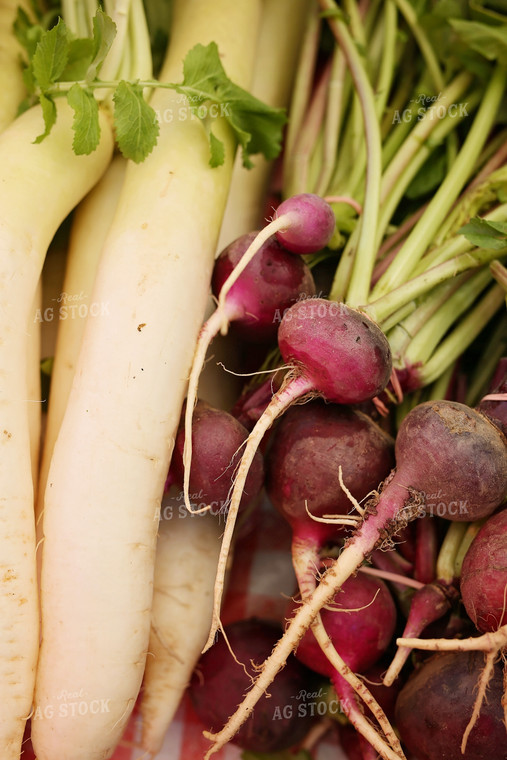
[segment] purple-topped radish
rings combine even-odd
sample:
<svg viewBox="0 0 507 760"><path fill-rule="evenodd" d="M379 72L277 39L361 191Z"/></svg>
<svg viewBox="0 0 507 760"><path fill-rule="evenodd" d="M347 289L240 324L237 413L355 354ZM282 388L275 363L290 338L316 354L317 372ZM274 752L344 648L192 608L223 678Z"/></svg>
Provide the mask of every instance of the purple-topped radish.
<svg viewBox="0 0 507 760"><path fill-rule="evenodd" d="M488 518L475 537L464 558L460 578L460 591L465 608L469 616L479 630L483 632L493 631L507 624L507 508Z"/></svg>
<svg viewBox="0 0 507 760"><path fill-rule="evenodd" d="M492 514L507 498L507 441L504 435L487 417L466 405L451 401L437 400L419 404L406 414L398 430L395 446L396 468L386 481L379 495L366 510L365 518L338 557L323 575L315 591L297 610L272 653L265 662L250 690L222 730L209 738L213 740L215 748L222 746L237 730L260 696L266 690L289 654L322 609L375 548L390 544L393 537L410 521L436 508L445 519L473 521Z"/></svg>
<svg viewBox="0 0 507 760"><path fill-rule="evenodd" d="M358 404L372 399L383 391L389 380L392 368L391 352L386 336L376 324L358 311L344 304L320 298L297 302L284 313L278 332L278 344L285 363L290 366L284 380L249 435L235 480L217 572L214 619L207 646L211 645L219 623L219 613L227 559L237 511L251 461L264 435L277 417L298 400L319 397L331 402L347 404Z"/></svg>
<svg viewBox="0 0 507 760"><path fill-rule="evenodd" d="M189 475L192 457L192 443L191 436L193 408L197 397L198 381L209 345L218 332L231 322L236 325L238 332L251 340L262 341L275 338L283 312L300 298L314 296L315 286L311 272L302 259L286 251L275 239L271 238L262 245L256 257L250 261L229 291L227 298L211 315L201 329L196 346L189 379L185 417L184 481L183 486L185 502L189 508ZM243 259L256 233L252 233L240 237L224 249L216 261L212 284L215 295L221 292L224 283Z"/></svg>
<svg viewBox="0 0 507 760"><path fill-rule="evenodd" d="M266 489L271 501L291 526L293 563L301 593L314 588L319 560L319 551L324 544L338 540L342 531L339 522L322 520L326 516L350 516L342 520L344 525L353 525L359 517L349 514L353 509L352 497L359 503L382 482L394 465L394 440L365 414L348 406L326 403L319 398L305 404L292 406L283 416L271 437L266 462Z"/></svg>
<svg viewBox="0 0 507 760"><path fill-rule="evenodd" d="M283 201L278 207L272 220L261 230L255 236L239 262L223 284L219 298L219 309L223 308L230 289L242 273L245 268L256 255L266 241L274 236L288 250L296 254L313 254L324 248L330 241L335 229L335 218L331 206L320 196L308 193L293 196Z"/></svg>
<svg viewBox="0 0 507 760"><path fill-rule="evenodd" d="M303 193L291 197L283 201L276 210L273 220L278 225L285 225L275 231L275 236L282 245L293 253L302 254L310 254L315 253L326 247L330 241L335 229L335 216L329 203L319 196L311 193Z"/></svg>

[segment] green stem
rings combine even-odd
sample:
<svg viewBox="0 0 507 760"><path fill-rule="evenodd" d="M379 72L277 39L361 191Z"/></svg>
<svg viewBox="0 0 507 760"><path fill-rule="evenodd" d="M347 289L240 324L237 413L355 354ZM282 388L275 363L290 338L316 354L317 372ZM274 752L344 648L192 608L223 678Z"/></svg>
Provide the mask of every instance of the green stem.
<svg viewBox="0 0 507 760"><path fill-rule="evenodd" d="M425 364L433 354L440 341L450 328L459 318L475 301L480 294L491 282L491 277L488 267L476 273L451 294L435 313L431 315L410 341L405 351L404 358L408 367L420 363Z"/></svg>
<svg viewBox="0 0 507 760"><path fill-rule="evenodd" d="M328 89L328 94L323 141L323 160L318 180L315 186L315 193L322 196L326 195L333 172L337 154L341 126L343 121L347 93L346 78L346 62L342 51L336 46L333 55L332 69Z"/></svg>
<svg viewBox="0 0 507 760"><path fill-rule="evenodd" d="M501 251L477 248L472 251L468 251L438 265L433 267L401 285L375 301L362 308L374 321L381 324L393 313L409 302L421 296L439 284L465 271L482 266L507 253L507 247Z"/></svg>
<svg viewBox="0 0 507 760"><path fill-rule="evenodd" d="M347 295L347 302L354 305L366 302L369 290L369 285L375 259L376 249L375 233L378 215L381 169L381 143L379 123L376 114L376 105L371 85L360 56L345 24L336 18L330 17L328 22L338 43L344 52L362 108L363 114L367 159L363 213L358 226L359 234L356 253ZM318 0L323 10L338 10L334 0Z"/></svg>
<svg viewBox="0 0 507 760"><path fill-rule="evenodd" d="M468 523L464 522L451 522L442 543L438 556L436 566L436 576L437 580L451 585L455 579L454 571L455 565L455 559L464 536L467 529Z"/></svg>
<svg viewBox="0 0 507 760"><path fill-rule="evenodd" d="M440 345L431 358L420 371L419 376L422 385L427 385L439 377L442 372L462 354L467 347L471 344L500 308L505 308L505 298L502 289L495 284L475 307L467 315Z"/></svg>
<svg viewBox="0 0 507 760"><path fill-rule="evenodd" d="M426 65L427 70L433 82L434 87L437 93L444 88L444 78L439 65L438 59L428 38L411 4L406 0L395 0L396 3L418 45Z"/></svg>
<svg viewBox="0 0 507 760"><path fill-rule="evenodd" d="M460 578L461 574L463 561L467 552L476 536L486 521L487 517L483 519L467 524L467 528L464 534L455 556L454 565L454 574L455 578Z"/></svg>
<svg viewBox="0 0 507 760"><path fill-rule="evenodd" d="M434 235L445 218L467 180L487 138L494 121L505 90L506 72L504 66L496 65L473 123L454 165L431 200L425 212L407 239L404 245L374 288L371 298L375 300L402 284L410 274L430 244Z"/></svg>
<svg viewBox="0 0 507 760"><path fill-rule="evenodd" d="M507 349L507 321L503 312L496 323L489 332L485 343L483 347L481 345L481 355L473 370L468 377L468 384L466 395L465 403L472 407L477 405L482 397L489 391L491 380L494 374L500 359L506 355Z"/></svg>

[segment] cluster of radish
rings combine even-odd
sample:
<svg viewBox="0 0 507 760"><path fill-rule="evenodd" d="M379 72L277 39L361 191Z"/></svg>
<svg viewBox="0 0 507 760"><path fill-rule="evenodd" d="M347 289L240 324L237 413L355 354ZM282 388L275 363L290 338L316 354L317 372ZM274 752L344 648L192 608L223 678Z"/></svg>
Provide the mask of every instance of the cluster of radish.
<svg viewBox="0 0 507 760"><path fill-rule="evenodd" d="M412 718L424 722L424 711L406 707L431 687L436 701L455 659L461 683L471 707L468 715L460 708L463 727L452 728L457 747L469 747L464 757L477 760L491 753L476 754L483 723L495 725L491 746L501 746L506 731L501 712L500 665L493 660L506 646L502 627L506 604L505 552L507 544L503 506L507 495L507 441L495 418L455 401L430 401L418 404L405 416L394 436L371 416L392 376L391 350L383 331L358 309L316 296L311 274L296 254L315 252L326 245L333 230L332 212L323 199L307 194L285 200L264 230L237 239L218 257L213 280L218 307L200 332L174 467L183 488L187 507L192 510L191 493L199 489L194 473L207 436L200 442L201 402L196 403L198 380L210 340L232 322L244 339L277 338L283 376L260 400L250 429L236 447L226 468L228 489L220 498L225 525L215 581L212 625L198 668L201 680L194 678L190 691L197 710L210 730L205 734L212 742L210 755L230 739L252 749L251 731L272 713L264 693L297 676L283 666L295 656L307 667L332 683L344 714L356 729L362 757L404 758L402 746L381 705L356 673L366 673L388 652L396 627L396 608L387 586L365 562L398 553L391 551L415 520L427 526L433 497L438 494L440 519L470 523L488 518L502 522L499 541L504 570L498 583L501 600L466 600L470 582L464 565L462 581L463 601L473 620L488 620L489 629L500 628L494 644L475 642L477 649L490 651L488 672L480 680L477 654L466 664L456 651L421 667L399 695L395 719L403 742L417 760L436 760L439 749L422 749L412 735ZM234 627L221 626L220 611L237 512L243 501L259 493L250 483L262 444L264 456L264 484L271 503L286 519L292 531L292 556L298 591L288 607L285 631L262 649L249 649ZM456 594L442 583L418 583L398 653L384 677L386 686L395 682L417 640L413 638L445 614ZM216 700L217 679L226 667L224 657L241 676L232 702L220 708ZM480 682L483 693L488 683L495 692L486 709L472 698L474 684ZM284 720L279 743L270 736L256 748L284 749L288 737ZM280 286L274 261L283 258L287 286ZM256 662L254 673L246 674L240 662ZM460 641L447 639L449 649L468 648ZM497 394L488 398L498 406L505 397ZM461 677L459 669L469 672L468 684ZM386 572L385 577L398 581L401 576ZM422 698L428 710L440 710ZM466 505L459 513L453 506L459 503Z"/></svg>

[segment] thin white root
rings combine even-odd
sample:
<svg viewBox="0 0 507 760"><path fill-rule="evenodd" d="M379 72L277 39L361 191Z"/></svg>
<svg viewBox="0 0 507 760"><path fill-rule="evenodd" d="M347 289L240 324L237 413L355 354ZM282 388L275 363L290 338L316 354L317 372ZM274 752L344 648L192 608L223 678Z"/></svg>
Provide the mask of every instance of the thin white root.
<svg viewBox="0 0 507 760"><path fill-rule="evenodd" d="M288 213L274 219L261 230L259 232L245 252L224 283L221 289L218 300L218 310L223 317L226 313L225 304L225 299L229 291L249 263L265 242L270 238L278 231L287 229L290 225L292 214ZM221 328L222 335L227 333L227 320L223 318Z"/></svg>
<svg viewBox="0 0 507 760"><path fill-rule="evenodd" d="M365 513L365 509L363 508L345 485L343 480L342 467L343 466L339 465L338 472L340 486L358 513L363 517Z"/></svg>
<svg viewBox="0 0 507 760"><path fill-rule="evenodd" d="M183 487L184 501L188 511L193 512L189 494L192 453L192 417L197 398L198 383L209 345L218 332L224 318L217 308L211 315L201 329L196 346L188 386L185 412L184 429L185 435L183 457L184 474ZM208 507L198 512L207 511Z"/></svg>
<svg viewBox="0 0 507 760"><path fill-rule="evenodd" d="M361 572L393 582L411 587L417 590L423 587L424 584L410 577L404 576L403 575L362 565L359 569Z"/></svg>
<svg viewBox="0 0 507 760"><path fill-rule="evenodd" d="M507 646L507 623L493 632L489 632L477 637L472 637L460 640L452 639L433 639L407 638L399 637L396 642L398 646L406 646L423 650L432 651L483 651L487 653L497 653Z"/></svg>
<svg viewBox="0 0 507 760"><path fill-rule="evenodd" d="M496 652L492 652L486 655L486 662L478 683L478 692L474 704L471 718L466 728L462 738L461 749L463 755L465 752L468 738L479 716L480 712L485 696L488 684L492 676L496 657Z"/></svg>

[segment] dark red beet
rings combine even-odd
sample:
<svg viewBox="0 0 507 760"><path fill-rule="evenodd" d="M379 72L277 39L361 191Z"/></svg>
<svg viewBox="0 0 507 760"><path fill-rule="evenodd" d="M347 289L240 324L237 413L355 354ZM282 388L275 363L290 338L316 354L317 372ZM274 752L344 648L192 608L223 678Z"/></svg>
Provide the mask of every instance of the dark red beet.
<svg viewBox="0 0 507 760"><path fill-rule="evenodd" d="M316 713L312 707L319 682L314 675L291 655L286 665L271 684L268 697L262 697L257 704L252 715L241 727L232 742L242 748L254 752L277 752L297 744L306 734ZM252 683L243 666L234 660L223 637L221 637L201 656L189 686L189 694L196 713L206 728L219 731ZM248 619L229 624L225 629L228 640L239 661L246 666L252 676L255 672L252 663L260 665L271 652L281 633L277 624L257 619Z"/></svg>
<svg viewBox="0 0 507 760"><path fill-rule="evenodd" d="M314 577L319 562L318 551L327 542L335 540L344 533L341 525L316 521L308 516L307 509L313 516L344 515L354 511L352 503L340 483L339 470L341 465L344 485L359 502L387 476L394 464L394 441L366 415L347 406L332 404L316 399L305 404L293 406L283 415L271 437L266 463L266 490L273 504L289 523L293 532L293 559L301 590L313 578L302 579L307 573Z"/></svg>
<svg viewBox="0 0 507 760"><path fill-rule="evenodd" d="M265 341L275 338L284 311L301 298L309 298L315 295L315 286L311 272L303 259L289 252L279 244L275 238L270 238L262 246L246 267L228 292L225 305L232 330L242 337L252 341ZM223 285L257 234L253 232L242 236L225 248L215 262L212 280L212 288L214 295L218 298Z"/></svg>
<svg viewBox="0 0 507 760"><path fill-rule="evenodd" d="M211 506L212 513L224 514L227 510L234 473L241 455L242 446L249 433L234 416L199 400L194 408L192 432L192 461L190 473L190 498L196 507ZM263 456L257 451L249 472L241 503L242 509L259 494L264 482L264 467ZM183 454L185 433L183 424L184 410L176 438L170 469L170 480L180 486L183 482Z"/></svg>
<svg viewBox="0 0 507 760"><path fill-rule="evenodd" d="M497 663L477 721L468 738L465 754L460 753L462 738L471 716L476 695L476 685L484 665L484 654L477 652L448 652L437 654L429 658L415 671L401 691L396 704L395 718L402 742L415 760L507 760L507 731L504 723L501 701L503 689L501 664Z"/></svg>
<svg viewBox="0 0 507 760"><path fill-rule="evenodd" d="M475 537L467 552L463 561L460 579L460 589L464 605L468 614L481 632L493 631L507 623L507 508L500 512L489 517Z"/></svg>

